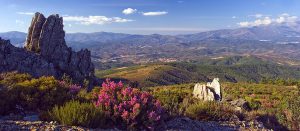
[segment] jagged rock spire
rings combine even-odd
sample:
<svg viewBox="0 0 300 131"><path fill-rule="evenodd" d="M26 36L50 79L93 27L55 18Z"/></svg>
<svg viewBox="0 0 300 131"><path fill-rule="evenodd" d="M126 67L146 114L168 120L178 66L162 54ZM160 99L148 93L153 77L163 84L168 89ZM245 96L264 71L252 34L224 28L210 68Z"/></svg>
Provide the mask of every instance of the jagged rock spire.
<svg viewBox="0 0 300 131"><path fill-rule="evenodd" d="M43 25L46 20L46 19L43 15L38 12L37 12L33 18L31 24L29 28L28 34L25 45L25 48L30 51L37 52L39 49L39 39L41 31Z"/></svg>
<svg viewBox="0 0 300 131"><path fill-rule="evenodd" d="M21 58L25 57L30 63L35 63L35 61L43 61L39 64L34 67L23 67L17 63L19 62L17 61L5 59L9 57L3 57L3 61L7 60L14 66L9 70L22 70L20 71L32 74L33 76L52 75L58 78L62 77L64 74L68 75L76 82L81 83L85 80L93 81L95 77L94 76L94 66L91 60L91 55L90 51L86 49L78 52L75 52L70 48L67 45L64 38L65 36L65 32L63 29L63 18L57 14L51 15L47 18L42 14L37 12L33 18L30 26L28 32L28 34L25 45L25 49L19 49L11 45L9 50L6 49L5 51L14 51L18 50L20 52L14 54L17 56L12 56L13 59L17 58L19 54ZM3 65L3 69L8 67L10 65ZM30 60L27 56L31 56ZM44 66L48 66L43 70ZM25 62L26 60L20 60ZM37 72L36 69L40 69ZM2 54L4 56L7 54Z"/></svg>

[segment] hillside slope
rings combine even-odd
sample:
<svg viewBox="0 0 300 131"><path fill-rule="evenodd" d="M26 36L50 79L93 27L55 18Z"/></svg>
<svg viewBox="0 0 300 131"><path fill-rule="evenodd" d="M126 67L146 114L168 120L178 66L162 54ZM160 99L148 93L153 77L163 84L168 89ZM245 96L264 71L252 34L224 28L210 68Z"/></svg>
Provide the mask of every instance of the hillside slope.
<svg viewBox="0 0 300 131"><path fill-rule="evenodd" d="M131 67L119 68L101 71L96 71L96 76L102 78L127 79L125 80L133 81L137 81L140 85L141 86L149 86L166 85L183 83L201 81L206 81L209 79L208 78L201 74L197 74L168 65L164 65L158 64L156 65L144 65Z"/></svg>
<svg viewBox="0 0 300 131"><path fill-rule="evenodd" d="M193 62L184 62L166 63L162 63L124 67L98 71L96 71L96 75L100 78L108 78L123 79L131 81L135 81L139 82L143 86L147 86L166 85L184 83L204 81L218 77L223 81L236 82L258 82L265 78L274 79L280 78L285 79L300 79L300 67L285 66L258 58L254 57L243 57L237 56L235 57L229 57L217 59L205 59L201 61Z"/></svg>

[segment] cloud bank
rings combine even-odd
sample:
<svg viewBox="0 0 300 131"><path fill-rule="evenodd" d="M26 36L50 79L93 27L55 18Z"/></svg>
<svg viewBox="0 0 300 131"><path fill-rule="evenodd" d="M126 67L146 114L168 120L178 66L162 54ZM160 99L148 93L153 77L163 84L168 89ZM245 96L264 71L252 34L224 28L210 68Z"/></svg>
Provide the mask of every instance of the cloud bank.
<svg viewBox="0 0 300 131"><path fill-rule="evenodd" d="M259 14L253 16L258 19L254 20L255 21L245 21L237 23L240 27L245 27L260 26L274 24L281 24L285 23L289 24L293 24L298 21L298 17L296 16L292 16L286 13L280 15L276 18L272 18L268 16L266 16Z"/></svg>
<svg viewBox="0 0 300 131"><path fill-rule="evenodd" d="M129 22L133 21L133 20L121 18L119 17L111 17L111 18L104 16L90 16L86 17L82 16L67 16L63 17L64 19L64 21L73 22L79 22L80 24L87 25L97 24L100 25L114 23L122 23Z"/></svg>
<svg viewBox="0 0 300 131"><path fill-rule="evenodd" d="M165 11L158 11L156 12L143 12L142 14L145 16L156 16L165 15L169 13Z"/></svg>

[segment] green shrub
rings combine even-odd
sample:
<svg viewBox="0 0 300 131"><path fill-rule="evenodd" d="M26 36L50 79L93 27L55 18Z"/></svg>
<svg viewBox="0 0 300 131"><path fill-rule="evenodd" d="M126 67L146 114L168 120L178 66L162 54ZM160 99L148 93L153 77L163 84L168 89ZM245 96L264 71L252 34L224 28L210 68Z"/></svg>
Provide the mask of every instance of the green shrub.
<svg viewBox="0 0 300 131"><path fill-rule="evenodd" d="M218 120L224 121L233 119L235 115L237 115L235 111L229 106L221 103L209 102L202 102L202 101L195 104L191 104L186 110L185 115L191 118L198 120L211 120L220 121Z"/></svg>
<svg viewBox="0 0 300 131"><path fill-rule="evenodd" d="M17 105L21 107L26 111L45 111L49 110L56 105L62 105L73 98L77 95L71 92L69 87L61 85L59 81L58 81L53 77L48 77L32 78L29 74L24 74L10 73L0 74L0 108L0 115L8 114L17 110L16 107Z"/></svg>
<svg viewBox="0 0 300 131"><path fill-rule="evenodd" d="M163 107L169 111L167 112L171 115L178 115L179 111L180 105L183 101L183 100L188 94L183 93L172 90L163 90L165 91L160 91L155 93L154 96L161 101Z"/></svg>
<svg viewBox="0 0 300 131"><path fill-rule="evenodd" d="M7 86L7 87L11 87L17 83L32 79L32 77L28 74L19 74L16 72L8 72L10 73L6 73L0 74L0 85Z"/></svg>
<svg viewBox="0 0 300 131"><path fill-rule="evenodd" d="M150 90L154 97L160 101L162 105L167 111L171 116L177 116L183 114L184 110L183 108L187 106L182 105L185 103L183 102L188 100L189 99L190 101L191 95L191 89L188 87L191 85L185 85L181 86L174 86L167 87L169 86L155 88ZM189 102L188 104L190 104Z"/></svg>
<svg viewBox="0 0 300 131"><path fill-rule="evenodd" d="M251 99L249 102L248 100L250 108L253 110L258 110L261 106L261 102L256 100Z"/></svg>
<svg viewBox="0 0 300 131"><path fill-rule="evenodd" d="M65 103L67 101L71 99L71 95L68 88L60 86L57 80L53 77L41 77L37 79L27 80L23 82L18 83L10 90L10 94L12 94L14 98L14 103L19 105L23 107L24 109L32 111L39 110L47 110L51 109L54 105L61 105Z"/></svg>
<svg viewBox="0 0 300 131"><path fill-rule="evenodd" d="M289 99L288 109L289 109L286 114L288 123L291 130L300 130L300 88L298 87L299 88L298 93L299 94Z"/></svg>
<svg viewBox="0 0 300 131"><path fill-rule="evenodd" d="M95 128L98 127L107 127L109 124L108 120L101 108L97 108L91 103L81 103L77 101L71 101L60 107L59 106L55 106L52 111L49 112L51 119L57 121L61 124L67 125L70 126L79 126Z"/></svg>

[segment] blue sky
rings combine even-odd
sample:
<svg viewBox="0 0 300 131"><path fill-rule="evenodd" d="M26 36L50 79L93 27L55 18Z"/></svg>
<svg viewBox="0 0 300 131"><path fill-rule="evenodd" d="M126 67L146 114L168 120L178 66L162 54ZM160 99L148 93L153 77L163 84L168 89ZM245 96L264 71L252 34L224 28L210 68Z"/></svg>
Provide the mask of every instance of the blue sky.
<svg viewBox="0 0 300 131"><path fill-rule="evenodd" d="M64 17L65 30L69 33L78 32L98 32L102 31L109 32L115 32L137 34L151 34L155 33L164 34L181 34L192 33L210 30L232 28L256 26L267 25L275 23L291 22L298 21L300 14L300 0L0 0L0 32L17 31L27 32L28 27L31 21L33 12L41 12L47 16L51 14L59 14Z"/></svg>

